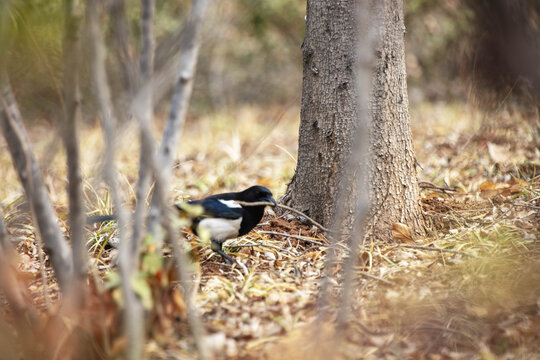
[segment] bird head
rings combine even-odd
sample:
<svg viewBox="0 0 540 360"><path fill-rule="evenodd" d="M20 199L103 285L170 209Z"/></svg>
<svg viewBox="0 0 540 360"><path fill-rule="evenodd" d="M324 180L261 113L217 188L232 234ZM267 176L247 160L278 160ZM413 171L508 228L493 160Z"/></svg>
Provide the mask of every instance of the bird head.
<svg viewBox="0 0 540 360"><path fill-rule="evenodd" d="M257 185L249 188L245 190L240 193L242 201L251 202L269 202L275 205L278 205L272 194L270 190L263 186Z"/></svg>

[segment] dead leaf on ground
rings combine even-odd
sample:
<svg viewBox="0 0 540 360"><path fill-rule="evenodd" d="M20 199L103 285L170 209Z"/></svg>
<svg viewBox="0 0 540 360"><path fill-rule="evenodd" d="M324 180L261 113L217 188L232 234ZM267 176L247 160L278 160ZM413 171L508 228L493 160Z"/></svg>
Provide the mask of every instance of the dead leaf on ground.
<svg viewBox="0 0 540 360"><path fill-rule="evenodd" d="M486 199L491 199L499 195L504 196L510 196L519 193L528 186L528 183L524 180L512 178L512 179L506 182L502 182L496 183L489 181L485 181L478 187L481 191L480 196Z"/></svg>
<svg viewBox="0 0 540 360"><path fill-rule="evenodd" d="M407 242L412 243L414 242L410 228L407 225L396 222L392 224L392 235L395 239L400 241L403 242Z"/></svg>

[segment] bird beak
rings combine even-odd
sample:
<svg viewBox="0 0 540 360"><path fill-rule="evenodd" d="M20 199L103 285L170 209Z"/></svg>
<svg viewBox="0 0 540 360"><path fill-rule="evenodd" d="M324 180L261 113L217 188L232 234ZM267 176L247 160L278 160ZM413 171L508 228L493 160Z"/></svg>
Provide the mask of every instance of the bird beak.
<svg viewBox="0 0 540 360"><path fill-rule="evenodd" d="M276 200L271 196L268 196L266 200L268 202L274 203L273 204L273 206L276 206L277 204Z"/></svg>

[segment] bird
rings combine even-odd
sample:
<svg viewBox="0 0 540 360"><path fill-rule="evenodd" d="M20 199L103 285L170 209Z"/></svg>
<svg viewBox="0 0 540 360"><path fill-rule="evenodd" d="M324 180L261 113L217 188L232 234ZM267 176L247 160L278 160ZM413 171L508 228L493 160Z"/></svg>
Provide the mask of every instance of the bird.
<svg viewBox="0 0 540 360"><path fill-rule="evenodd" d="M191 228L194 234L200 237L201 229L205 229L209 235L211 243L211 249L231 264L235 263L235 260L225 253L222 248L224 242L247 234L260 222L264 214L264 210L267 205L276 206L277 204L270 190L264 186L256 185L239 192L231 192L212 195L199 200L193 200L183 203L174 205L181 214L186 214L186 208L185 204L189 206L198 206L202 207L202 214L195 216L192 220ZM258 203L261 202L268 203L250 206L249 203Z"/></svg>

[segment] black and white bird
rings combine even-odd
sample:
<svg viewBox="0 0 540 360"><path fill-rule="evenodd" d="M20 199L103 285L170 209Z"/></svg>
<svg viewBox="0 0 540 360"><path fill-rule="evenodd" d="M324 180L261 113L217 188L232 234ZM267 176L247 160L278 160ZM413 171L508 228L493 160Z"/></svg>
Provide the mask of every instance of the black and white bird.
<svg viewBox="0 0 540 360"><path fill-rule="evenodd" d="M211 249L219 254L225 260L229 261L231 264L235 262L231 257L224 253L221 245L227 240L242 236L250 232L261 220L264 214L265 205L259 205L249 206L248 203L253 203L264 202L273 204L274 207L277 204L270 190L263 186L257 185L249 188L243 191L218 194L199 200L188 201L187 204L192 205L200 205L203 209L203 214L192 219L192 231L199 236L200 228L204 228L209 233L211 242ZM185 210L181 204L176 206L179 211L184 214Z"/></svg>

